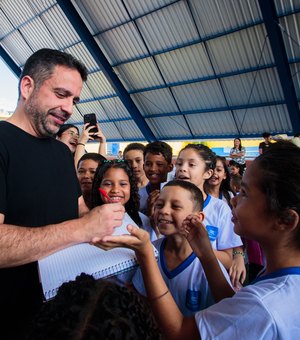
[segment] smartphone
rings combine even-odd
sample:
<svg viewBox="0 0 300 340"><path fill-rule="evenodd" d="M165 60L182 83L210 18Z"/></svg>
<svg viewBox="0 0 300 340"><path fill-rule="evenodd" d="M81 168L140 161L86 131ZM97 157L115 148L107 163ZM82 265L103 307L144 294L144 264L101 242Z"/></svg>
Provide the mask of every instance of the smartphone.
<svg viewBox="0 0 300 340"><path fill-rule="evenodd" d="M86 127L93 126L95 126L89 131L92 133L96 133L98 132L96 116L95 113L88 113L90 114L85 114L84 117L84 124L90 124Z"/></svg>

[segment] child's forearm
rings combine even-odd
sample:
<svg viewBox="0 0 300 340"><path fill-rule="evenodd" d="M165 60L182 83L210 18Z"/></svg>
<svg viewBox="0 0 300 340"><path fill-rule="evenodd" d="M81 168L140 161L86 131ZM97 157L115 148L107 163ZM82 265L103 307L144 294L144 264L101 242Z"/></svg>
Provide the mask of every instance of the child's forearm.
<svg viewBox="0 0 300 340"><path fill-rule="evenodd" d="M219 264L218 260L215 254L215 250L205 254L204 254L199 257L198 255L199 261L200 259L202 265L211 290L215 300L217 302L225 298L233 296L235 293L226 279Z"/></svg>
<svg viewBox="0 0 300 340"><path fill-rule="evenodd" d="M227 270L232 266L232 249L228 249L224 250L214 250L215 255L218 259L223 265Z"/></svg>

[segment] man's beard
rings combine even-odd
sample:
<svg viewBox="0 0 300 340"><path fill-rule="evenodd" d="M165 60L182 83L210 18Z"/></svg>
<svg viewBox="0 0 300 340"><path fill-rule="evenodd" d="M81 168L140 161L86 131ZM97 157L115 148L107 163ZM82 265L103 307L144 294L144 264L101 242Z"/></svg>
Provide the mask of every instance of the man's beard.
<svg viewBox="0 0 300 340"><path fill-rule="evenodd" d="M43 138L51 137L55 136L58 131L60 126L58 124L55 129L54 126L51 130L51 125L47 120L51 110L47 111L49 112L44 112L39 106L37 98L36 91L34 91L28 100L27 104L25 106L25 111L28 116L32 122L35 131L39 137L45 137Z"/></svg>

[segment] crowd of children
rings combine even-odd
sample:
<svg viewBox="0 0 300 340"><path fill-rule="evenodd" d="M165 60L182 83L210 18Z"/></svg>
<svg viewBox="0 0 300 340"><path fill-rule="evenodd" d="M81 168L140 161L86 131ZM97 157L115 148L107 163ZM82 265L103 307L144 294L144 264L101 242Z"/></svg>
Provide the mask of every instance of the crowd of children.
<svg viewBox="0 0 300 340"><path fill-rule="evenodd" d="M293 316L289 321L275 313L276 300L281 293L292 304L293 291L285 286L287 281L292 285L299 284L299 248L290 236L299 234L299 215L297 195L290 200L280 198L280 179L284 174L269 165L276 156L284 162L287 158L284 153L297 156L295 167L300 167L299 150L286 143L259 157L247 170L234 160L227 162L226 158L215 155L211 149L202 144L189 144L180 150L173 170L172 149L166 142L156 141L145 146L139 143L129 144L124 151L123 159L109 160L96 158L87 154L78 162L78 177L85 193L85 199L89 209L109 202L120 202L139 228L128 226L131 236L108 236L101 240L106 248L120 246L135 249L140 266L127 284L141 295L147 298L162 332L173 338L184 336L211 338L218 336L240 336L252 328L256 337L277 338L287 334L283 328L284 321L291 326L290 335L300 334L300 330L295 325ZM283 248L290 244L295 257L294 261L279 261L271 248L272 242ZM159 253L157 264L149 250L149 241L153 243ZM264 322L247 323L248 313L253 320L263 318ZM269 189L264 183L263 175L269 177L266 182L274 181ZM174 179L168 181L168 174L174 171ZM89 174L86 181L82 180L84 172ZM275 207L276 202L282 213ZM286 242L280 239L280 234Z"/></svg>
<svg viewBox="0 0 300 340"><path fill-rule="evenodd" d="M210 289L217 303L203 310L198 311L191 318L183 315L181 306L177 305L176 297L172 296L172 291L164 279L153 255L148 233L129 225L128 230L131 235L109 236L103 238L102 243L107 243L113 246L125 246L135 250L139 263L149 302L161 330L166 338L174 339L187 338L194 339L198 338L267 339L291 339L298 338L300 333L298 299L300 287L300 248L299 244L300 210L300 151L297 147L288 142L278 144L255 159L244 175L239 194L232 199L232 217L235 232L246 239L257 241L262 249L266 260L264 268L255 280L236 292L229 285L221 269L202 215L195 211L186 217L179 228L200 261L205 272ZM159 197L157 209L157 223L166 234L168 225L175 225L175 220L159 215L162 204ZM196 166L196 156L191 154L187 158L191 167ZM178 179L192 181L192 172L183 177ZM182 151L177 159L181 167L184 163ZM185 200L195 203L195 198L190 194ZM205 161L203 164L202 174L207 174ZM164 201L166 195L164 189L161 196ZM211 162L207 161L208 169Z"/></svg>

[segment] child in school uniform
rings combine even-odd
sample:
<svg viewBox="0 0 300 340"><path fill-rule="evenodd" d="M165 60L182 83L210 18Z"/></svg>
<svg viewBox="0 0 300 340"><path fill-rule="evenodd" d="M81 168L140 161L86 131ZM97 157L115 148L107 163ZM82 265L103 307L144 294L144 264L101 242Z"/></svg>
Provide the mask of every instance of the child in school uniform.
<svg viewBox="0 0 300 340"><path fill-rule="evenodd" d="M162 189L154 207L154 220L160 232L164 237L152 242L159 252L158 264L162 276L183 315L188 316L192 316L198 311L208 307L215 303L201 264L194 253L185 236L180 233L180 228L184 219L192 213L197 215L203 221L204 215L202 211L203 203L203 196L200 190L194 184L184 181L174 180L166 183ZM132 282L137 291L144 296L147 295L144 286L141 270L139 268L133 278ZM219 264L225 277L231 282L224 266L220 263Z"/></svg>
<svg viewBox="0 0 300 340"><path fill-rule="evenodd" d="M145 174L144 169L144 153L145 147L142 143L138 143L134 142L127 145L123 152L123 159L127 161L131 168L132 168L134 176L135 176L138 188L140 188L145 187L148 183L149 182Z"/></svg>
<svg viewBox="0 0 300 340"><path fill-rule="evenodd" d="M206 193L204 187L205 182L210 179L214 172L216 165L216 155L210 148L202 144L188 144L179 152L175 167L176 167L176 179L187 181L196 185L202 192L204 199L204 206L203 211L205 215L204 223L208 231L212 245L215 250L216 255L227 270L232 266L233 248L242 246L242 242L239 236L234 233L233 228L231 209L229 207L225 202Z"/></svg>
<svg viewBox="0 0 300 340"><path fill-rule="evenodd" d="M140 200L140 211L148 216L152 216L152 211L153 205L159 194L161 184L167 181L168 173L172 171L173 167L172 160L172 149L170 145L164 142L160 141L156 141L146 145L144 152L144 168L145 174L149 181L147 185L139 190Z"/></svg>
<svg viewBox="0 0 300 340"><path fill-rule="evenodd" d="M129 225L130 236L104 237L102 241L113 246L126 246L135 250L143 275L149 301L161 330L168 339L216 339L297 339L300 335L300 311L299 307L300 283L300 149L288 142L279 142L265 153L256 158L244 176L240 194L232 198L234 230L243 237L258 241L263 249L266 260L265 269L255 281L235 293L231 290L221 272L205 228L198 216L190 215L182 225L182 231L202 264L215 298L219 302L204 310L197 312L194 317L187 318L181 314L164 281L157 266L148 234Z"/></svg>
<svg viewBox="0 0 300 340"><path fill-rule="evenodd" d="M230 187L230 176L228 168L226 164L226 157L216 156L216 165L213 174L208 181L205 182L205 191L213 197L221 199L226 203L232 208L230 201L234 195ZM232 265L229 270L230 275L233 283L236 289L239 289L241 284L244 284L246 277L246 269L244 257L244 246L241 246L233 248L233 261Z"/></svg>
<svg viewBox="0 0 300 340"><path fill-rule="evenodd" d="M138 226L148 231L150 235L150 239L153 241L157 239L156 235L150 224L149 218L145 215L139 212L139 200L137 184L131 168L127 162L120 159L114 160L106 160L98 167L94 176L91 198L91 204L92 208L107 203L111 203L120 202L125 208L126 212Z"/></svg>

